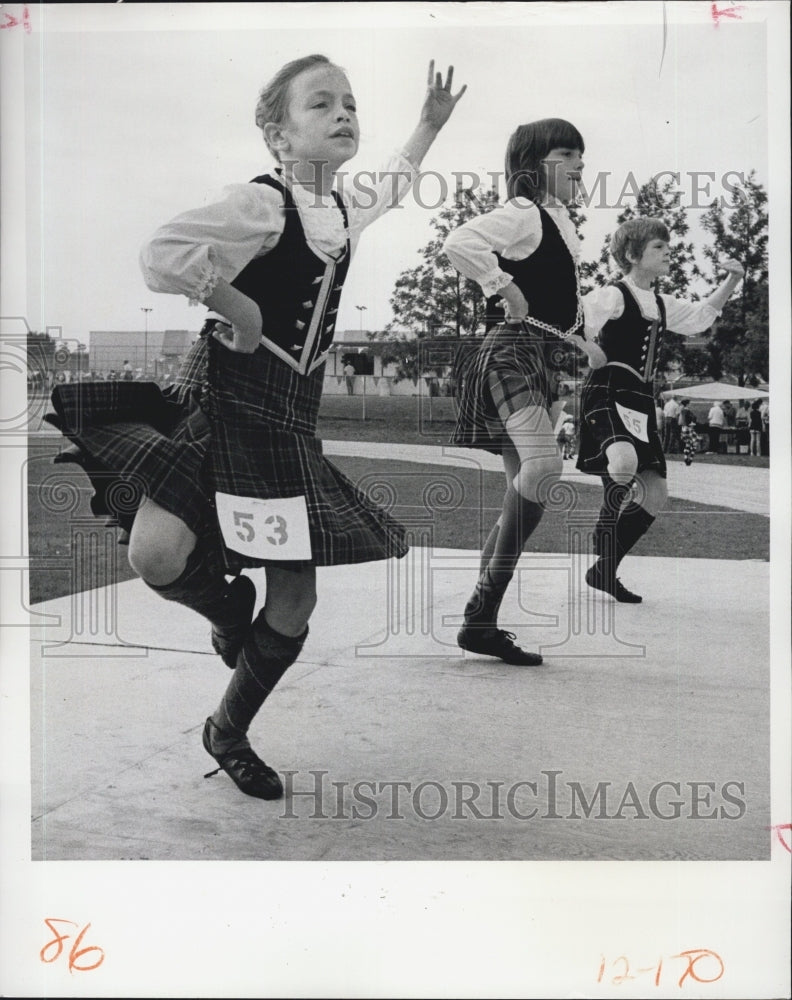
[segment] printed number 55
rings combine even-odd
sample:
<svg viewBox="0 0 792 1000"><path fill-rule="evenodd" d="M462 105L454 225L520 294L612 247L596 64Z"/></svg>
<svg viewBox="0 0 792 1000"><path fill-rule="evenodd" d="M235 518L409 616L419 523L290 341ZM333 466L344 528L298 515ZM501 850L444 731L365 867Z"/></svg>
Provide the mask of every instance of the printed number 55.
<svg viewBox="0 0 792 1000"><path fill-rule="evenodd" d="M244 542L250 543L255 538L255 530L251 522L254 515L251 513L245 513L234 511L233 517L235 526L242 527L245 531L237 530L236 535Z"/></svg>

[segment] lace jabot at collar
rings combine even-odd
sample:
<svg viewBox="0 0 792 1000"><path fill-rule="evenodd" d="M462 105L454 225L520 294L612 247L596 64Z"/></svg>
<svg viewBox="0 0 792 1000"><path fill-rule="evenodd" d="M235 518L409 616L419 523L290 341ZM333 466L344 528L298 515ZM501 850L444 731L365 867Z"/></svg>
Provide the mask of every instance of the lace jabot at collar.
<svg viewBox="0 0 792 1000"><path fill-rule="evenodd" d="M307 238L326 252L338 252L346 246L348 232L344 224L344 217L332 195L319 195L297 183L291 182L290 189L299 213Z"/></svg>

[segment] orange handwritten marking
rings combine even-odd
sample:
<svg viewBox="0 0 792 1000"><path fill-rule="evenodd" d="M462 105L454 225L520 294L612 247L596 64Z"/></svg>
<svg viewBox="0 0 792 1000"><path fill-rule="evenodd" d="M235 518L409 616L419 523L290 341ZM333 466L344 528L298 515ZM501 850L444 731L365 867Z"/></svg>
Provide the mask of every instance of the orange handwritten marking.
<svg viewBox="0 0 792 1000"><path fill-rule="evenodd" d="M739 12L747 9L742 5L732 4L724 8L719 8L716 2L711 2L711 16L717 28L720 23L720 19L724 18L741 20L741 15Z"/></svg>
<svg viewBox="0 0 792 1000"><path fill-rule="evenodd" d="M710 983L718 981L724 975L725 967L723 961L717 953L709 949L699 948L684 951L669 957L677 959L687 959L687 965L677 983L680 989L688 978L700 983ZM611 961L611 968L614 973L610 979L612 985L618 986L628 981L633 981L640 975L654 973L654 986L660 987L664 959L660 957L654 966L636 968L634 974L631 971L630 961L626 955L621 955ZM696 965L707 958L714 959L717 963L717 968L709 970L716 973L707 979L696 971ZM602 956L596 981L601 984L605 978L607 959Z"/></svg>
<svg viewBox="0 0 792 1000"><path fill-rule="evenodd" d="M27 34L31 33L30 17L28 7L26 6L23 8L22 19L20 20L4 10L3 15L4 20L0 25L0 29L6 29L16 27L22 25Z"/></svg>
<svg viewBox="0 0 792 1000"><path fill-rule="evenodd" d="M782 834L782 831L792 832L792 823L788 823L784 824L779 824L773 825L767 828L768 829L775 832L778 839L787 852L792 853L792 847Z"/></svg>
<svg viewBox="0 0 792 1000"><path fill-rule="evenodd" d="M678 955L671 957L678 958L686 957L688 960L688 966L679 980L678 985L680 989L689 975L699 983L710 983L718 981L724 975L724 965L722 960L718 954L708 949L693 949L684 951ZM709 979L701 978L695 971L695 963L707 957L713 957L717 960L719 967L717 974Z"/></svg>
<svg viewBox="0 0 792 1000"><path fill-rule="evenodd" d="M104 950L97 946L80 947L83 938L92 924L88 923L82 929L76 938L69 954L68 964L69 972L80 971L89 971L96 968L103 962L105 955ZM40 954L41 961L45 963L51 963L57 960L63 952L64 942L68 940L71 935L59 933L54 924L63 922L77 928L77 922L60 918L45 918L44 922L55 937L41 949ZM78 964L78 960L90 952L99 952L99 958L92 964ZM51 957L47 957L47 953L54 947L56 951Z"/></svg>

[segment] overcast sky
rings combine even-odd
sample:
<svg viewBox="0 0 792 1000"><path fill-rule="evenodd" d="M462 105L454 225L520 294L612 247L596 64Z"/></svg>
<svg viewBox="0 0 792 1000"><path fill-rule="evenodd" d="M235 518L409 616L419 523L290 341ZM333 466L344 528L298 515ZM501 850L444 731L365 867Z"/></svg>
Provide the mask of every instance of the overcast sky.
<svg viewBox="0 0 792 1000"><path fill-rule="evenodd" d="M767 31L761 4L742 5L740 18L712 20L710 3L325 5L218 4L64 4L30 9L33 30L24 36L26 95L27 316L32 327L62 326L64 336L85 341L88 331L143 328L142 307L150 307L149 329L199 328L203 313L179 297L150 293L136 263L140 246L155 228L179 212L216 198L226 184L248 180L272 165L252 117L258 90L285 61L312 52L322 52L347 70L357 100L362 131L361 151L347 169L375 169L412 131L422 102L428 61L455 65L455 86L467 82L468 91L423 163L426 170L439 172L421 186L423 207L414 198L371 228L362 239L343 297L338 329L358 328L362 313L365 327L381 329L392 317L388 302L398 273L417 263L442 186L454 187L453 171L501 172L507 137L518 124L542 117L566 117L577 125L586 140L586 182L607 171L607 195L610 205L632 176L640 183L661 170L679 172L687 201L694 199L692 171L715 173L699 204L724 191L720 179L729 172L754 170L768 184ZM613 228L615 208L590 208L583 257L596 258L604 234ZM702 209L690 212L694 230Z"/></svg>

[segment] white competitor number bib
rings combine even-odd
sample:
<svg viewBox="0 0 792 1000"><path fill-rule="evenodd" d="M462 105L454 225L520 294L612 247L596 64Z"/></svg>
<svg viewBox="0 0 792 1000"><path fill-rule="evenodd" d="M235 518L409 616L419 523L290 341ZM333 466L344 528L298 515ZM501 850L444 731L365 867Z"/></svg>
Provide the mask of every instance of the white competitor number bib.
<svg viewBox="0 0 792 1000"><path fill-rule="evenodd" d="M626 429L635 437L644 442L648 443L648 435L647 426L648 418L646 414L640 412L624 406L616 402L615 407Z"/></svg>
<svg viewBox="0 0 792 1000"><path fill-rule="evenodd" d="M304 496L272 499L247 498L216 492L215 496L218 518L223 538L227 547L238 553L260 559L285 560L310 560L312 556L307 510Z"/></svg>

